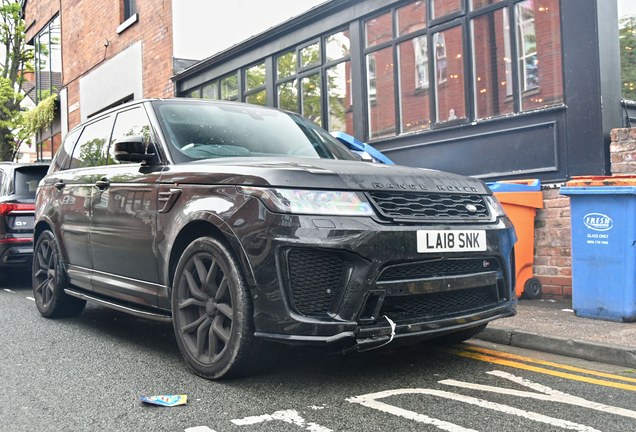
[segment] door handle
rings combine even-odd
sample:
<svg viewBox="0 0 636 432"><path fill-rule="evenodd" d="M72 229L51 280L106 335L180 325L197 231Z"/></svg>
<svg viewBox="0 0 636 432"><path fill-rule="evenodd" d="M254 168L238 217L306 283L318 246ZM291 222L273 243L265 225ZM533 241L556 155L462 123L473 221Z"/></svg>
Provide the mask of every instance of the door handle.
<svg viewBox="0 0 636 432"><path fill-rule="evenodd" d="M53 185L59 190L60 190L65 187L65 183L62 181L58 181Z"/></svg>
<svg viewBox="0 0 636 432"><path fill-rule="evenodd" d="M96 181L96 186L101 190L103 190L110 186L110 182L105 178L101 179L103 180Z"/></svg>

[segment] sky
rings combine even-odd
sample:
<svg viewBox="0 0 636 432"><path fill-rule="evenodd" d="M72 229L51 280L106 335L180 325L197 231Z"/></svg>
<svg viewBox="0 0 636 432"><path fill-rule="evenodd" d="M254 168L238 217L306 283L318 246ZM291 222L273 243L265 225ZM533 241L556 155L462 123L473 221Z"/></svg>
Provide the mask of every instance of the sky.
<svg viewBox="0 0 636 432"><path fill-rule="evenodd" d="M636 0L618 0L618 6L619 18L627 16L636 16Z"/></svg>
<svg viewBox="0 0 636 432"><path fill-rule="evenodd" d="M173 0L174 56L178 58L198 60L204 59L281 23L327 1L325 0Z"/></svg>

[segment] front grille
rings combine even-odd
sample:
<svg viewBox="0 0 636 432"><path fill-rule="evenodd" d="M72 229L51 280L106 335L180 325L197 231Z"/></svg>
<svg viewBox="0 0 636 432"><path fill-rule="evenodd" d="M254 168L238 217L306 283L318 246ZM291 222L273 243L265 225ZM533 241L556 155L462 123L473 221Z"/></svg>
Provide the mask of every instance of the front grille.
<svg viewBox="0 0 636 432"><path fill-rule="evenodd" d="M330 253L308 249L292 249L288 255L288 266L293 304L298 312L305 315L314 315L327 313L336 292L341 285L345 271L344 262L338 257Z"/></svg>
<svg viewBox="0 0 636 432"><path fill-rule="evenodd" d="M419 262L390 266L383 270L378 279L378 282L383 282L405 280L435 277L500 270L498 260L489 258L481 258L479 259L443 260Z"/></svg>
<svg viewBox="0 0 636 432"><path fill-rule="evenodd" d="M384 217L397 220L430 221L462 221L466 222L477 221L490 221L490 215L481 195L473 194L427 193L374 191L367 193L370 199ZM467 206L473 205L476 211L469 211Z"/></svg>
<svg viewBox="0 0 636 432"><path fill-rule="evenodd" d="M399 322L412 319L423 320L432 319L436 317L449 317L488 308L497 304L498 300L496 289L492 287L481 287L472 289L439 293L405 296L386 297L378 316L385 315L395 322Z"/></svg>

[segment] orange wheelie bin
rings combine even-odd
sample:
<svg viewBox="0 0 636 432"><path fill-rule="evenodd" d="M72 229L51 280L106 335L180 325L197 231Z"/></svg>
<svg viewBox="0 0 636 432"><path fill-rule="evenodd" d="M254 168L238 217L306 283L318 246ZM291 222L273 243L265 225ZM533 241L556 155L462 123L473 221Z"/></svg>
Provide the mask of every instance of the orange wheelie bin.
<svg viewBox="0 0 636 432"><path fill-rule="evenodd" d="M503 206L508 216L514 225L518 240L515 246L516 293L518 298L524 293L529 299L535 299L541 297L542 287L540 281L533 277L534 233L534 221L537 209L543 209L543 198L539 179L492 182L487 184Z"/></svg>

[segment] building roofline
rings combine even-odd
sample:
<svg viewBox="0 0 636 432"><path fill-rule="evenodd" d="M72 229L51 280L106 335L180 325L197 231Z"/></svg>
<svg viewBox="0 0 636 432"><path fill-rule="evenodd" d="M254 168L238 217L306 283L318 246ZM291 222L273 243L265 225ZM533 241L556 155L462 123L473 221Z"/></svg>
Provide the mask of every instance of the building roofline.
<svg viewBox="0 0 636 432"><path fill-rule="evenodd" d="M176 82L187 78L215 63L228 59L240 52L275 38L279 35L297 27L301 27L307 23L315 21L319 16L331 13L345 4L355 3L360 0L328 0L323 3L318 5L299 15L291 18L243 41L198 62L171 77L172 81Z"/></svg>

